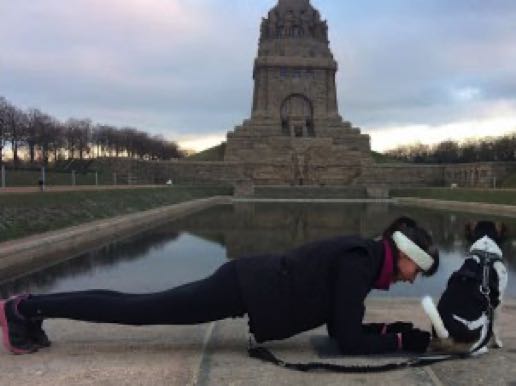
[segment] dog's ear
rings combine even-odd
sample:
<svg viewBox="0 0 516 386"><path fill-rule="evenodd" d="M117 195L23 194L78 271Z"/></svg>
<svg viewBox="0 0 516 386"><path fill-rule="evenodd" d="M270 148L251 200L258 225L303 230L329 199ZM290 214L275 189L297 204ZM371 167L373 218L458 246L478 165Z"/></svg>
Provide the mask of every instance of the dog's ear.
<svg viewBox="0 0 516 386"><path fill-rule="evenodd" d="M497 233L499 240L500 243L504 241L505 241L508 230L507 226L504 223L498 222L495 224Z"/></svg>
<svg viewBox="0 0 516 386"><path fill-rule="evenodd" d="M465 238L471 243L475 241L474 238L474 230L476 226L477 222L467 222L465 226Z"/></svg>

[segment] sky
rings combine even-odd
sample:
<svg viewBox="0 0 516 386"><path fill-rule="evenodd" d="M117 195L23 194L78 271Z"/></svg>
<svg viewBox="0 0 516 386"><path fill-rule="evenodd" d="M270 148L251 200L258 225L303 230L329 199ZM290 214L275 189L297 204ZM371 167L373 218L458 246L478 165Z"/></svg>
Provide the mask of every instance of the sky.
<svg viewBox="0 0 516 386"><path fill-rule="evenodd" d="M0 0L0 94L21 108L36 107L60 119L89 118L98 123L135 127L177 142L184 148L201 150L224 141L227 132L250 116L253 86L252 69L257 50L260 20L277 3L273 0ZM311 0L312 4L328 22L330 47L339 65L337 84L340 115L371 136L372 150L381 151L416 142L431 144L448 139L459 140L516 132L516 0L505 0Z"/></svg>

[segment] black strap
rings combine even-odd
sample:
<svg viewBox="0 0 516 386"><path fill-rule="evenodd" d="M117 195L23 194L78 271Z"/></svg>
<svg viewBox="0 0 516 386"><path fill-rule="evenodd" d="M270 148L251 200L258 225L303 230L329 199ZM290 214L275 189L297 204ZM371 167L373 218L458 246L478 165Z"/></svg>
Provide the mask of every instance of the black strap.
<svg viewBox="0 0 516 386"><path fill-rule="evenodd" d="M489 324L488 331L483 341L478 346L475 350L471 351L470 355L478 351L482 348L486 346L493 335L494 315L494 311L492 307L488 293L485 294L484 294L486 301L488 305L487 313L488 321Z"/></svg>
<svg viewBox="0 0 516 386"><path fill-rule="evenodd" d="M344 373L373 373L391 371L411 367L420 367L448 360L459 359L463 359L467 356L459 354L441 354L421 356L417 357L401 362L397 362L374 366L364 365L342 365L322 362L294 363L285 362L279 359L268 349L264 347L259 346L255 347L249 347L248 352L250 357L274 364L278 366L293 370L306 372L311 371L326 371Z"/></svg>
<svg viewBox="0 0 516 386"><path fill-rule="evenodd" d="M471 251L470 250L470 255L473 255L479 257L484 262L492 264L497 261L499 261L503 262L503 257L495 253L485 251L485 250L476 249Z"/></svg>

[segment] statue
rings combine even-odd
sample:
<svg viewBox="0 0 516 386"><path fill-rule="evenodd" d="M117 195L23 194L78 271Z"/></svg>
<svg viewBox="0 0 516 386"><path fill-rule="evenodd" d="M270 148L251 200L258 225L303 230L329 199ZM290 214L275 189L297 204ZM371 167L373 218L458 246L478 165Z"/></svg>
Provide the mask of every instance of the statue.
<svg viewBox="0 0 516 386"><path fill-rule="evenodd" d="M262 19L262 20L260 28L260 33L261 39L267 39L270 37L269 30L269 22L267 19L263 18Z"/></svg>
<svg viewBox="0 0 516 386"><path fill-rule="evenodd" d="M268 24L269 28L269 34L270 38L279 37L278 24L278 19L276 11L271 11L269 14L269 20Z"/></svg>
<svg viewBox="0 0 516 386"><path fill-rule="evenodd" d="M284 36L285 36L289 37L293 35L294 26L295 22L295 17L292 10L289 10L286 15L284 21Z"/></svg>
<svg viewBox="0 0 516 386"><path fill-rule="evenodd" d="M314 27L315 23L314 22L314 16L313 12L310 16L310 13L306 12L302 12L300 18L300 20L301 26L303 30L303 34L307 34L312 37L313 37Z"/></svg>

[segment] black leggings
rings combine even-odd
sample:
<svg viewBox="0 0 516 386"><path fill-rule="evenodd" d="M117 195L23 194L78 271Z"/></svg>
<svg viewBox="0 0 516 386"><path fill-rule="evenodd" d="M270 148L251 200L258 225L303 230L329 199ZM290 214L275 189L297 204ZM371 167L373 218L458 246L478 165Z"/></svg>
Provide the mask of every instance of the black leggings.
<svg viewBox="0 0 516 386"><path fill-rule="evenodd" d="M33 295L19 304L19 310L22 315L31 318L64 318L91 322L114 323L133 325L150 325L169 324L182 325L202 323L218 320L230 317L241 317L247 312L242 300L235 267L235 260L225 263L210 276L204 279L179 286L162 292L146 294L129 294L106 290L94 290L44 295Z"/></svg>

